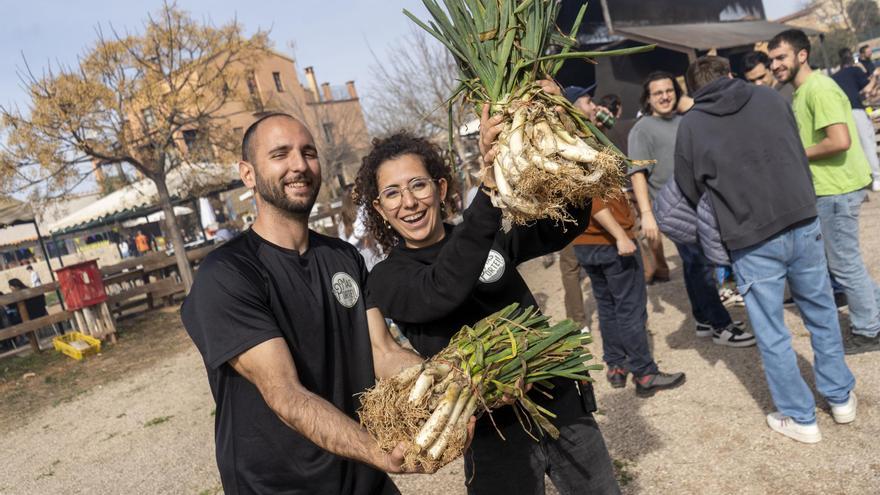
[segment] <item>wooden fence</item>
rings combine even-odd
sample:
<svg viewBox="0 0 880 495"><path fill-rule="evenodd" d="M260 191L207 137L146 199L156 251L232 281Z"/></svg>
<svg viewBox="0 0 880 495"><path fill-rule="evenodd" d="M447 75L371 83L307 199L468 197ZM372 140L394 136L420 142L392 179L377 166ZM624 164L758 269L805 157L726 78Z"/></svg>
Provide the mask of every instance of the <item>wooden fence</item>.
<svg viewBox="0 0 880 495"><path fill-rule="evenodd" d="M170 305L175 296L180 296L185 292L177 271L175 257L162 252L152 252L144 256L126 259L119 263L100 268L105 288L108 294L107 304L114 316L121 316L131 309L145 306L152 309L158 300ZM56 291L58 287L58 282L50 282L35 288L31 288L0 295L0 310L6 306L14 306L21 316L22 322L12 326L0 329L0 341L26 335L29 341L31 349L37 352L42 350L36 333L39 329L74 319L73 312L67 311L59 304L46 308L50 314L32 319L26 308L25 301L33 297ZM212 245L187 251L187 259L195 266L216 247Z"/></svg>

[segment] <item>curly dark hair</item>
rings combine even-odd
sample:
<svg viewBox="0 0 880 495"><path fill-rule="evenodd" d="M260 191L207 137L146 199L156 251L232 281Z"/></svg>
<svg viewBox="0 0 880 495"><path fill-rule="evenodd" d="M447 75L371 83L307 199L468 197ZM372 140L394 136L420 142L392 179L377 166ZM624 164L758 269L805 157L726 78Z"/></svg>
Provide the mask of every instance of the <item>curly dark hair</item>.
<svg viewBox="0 0 880 495"><path fill-rule="evenodd" d="M377 175L380 166L387 161L392 160L407 154L417 155L425 166L430 177L435 180L444 179L447 184L447 197L451 196L452 184L450 167L444 155L438 146L423 138L415 136L405 131L400 131L387 137L373 139L371 152L363 158L362 165L357 174L354 189L354 197L357 204L362 207L365 217L365 226L385 253L398 244L400 237L385 221L373 206L373 202L379 195ZM445 209L441 207L441 218L445 219Z"/></svg>

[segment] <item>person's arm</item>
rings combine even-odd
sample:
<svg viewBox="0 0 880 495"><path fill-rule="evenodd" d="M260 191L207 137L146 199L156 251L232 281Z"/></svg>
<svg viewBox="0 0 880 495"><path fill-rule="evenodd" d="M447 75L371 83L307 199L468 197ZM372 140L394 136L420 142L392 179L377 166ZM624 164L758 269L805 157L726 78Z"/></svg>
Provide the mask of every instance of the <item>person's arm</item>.
<svg viewBox="0 0 880 495"><path fill-rule="evenodd" d="M432 322L447 315L468 300L481 274L490 250L500 229L500 210L492 206L489 198L482 189L477 194L472 204L464 213L464 220L448 238L431 263L402 263L393 255L373 268L368 280L369 288L375 305L387 316L395 320L411 323Z"/></svg>
<svg viewBox="0 0 880 495"><path fill-rule="evenodd" d="M383 452L373 438L356 422L323 398L306 389L299 380L294 361L287 345L282 338L274 338L258 344L228 361L233 369L255 385L268 405L285 424L321 448L337 455L371 465L383 471L394 473L404 472L403 463L404 444L400 444L390 453Z"/></svg>
<svg viewBox="0 0 880 495"><path fill-rule="evenodd" d="M858 79L858 84L860 88L860 94L864 96L872 93L876 87L876 82L875 78L867 74L861 73Z"/></svg>
<svg viewBox="0 0 880 495"><path fill-rule="evenodd" d="M647 179L645 171L640 171L631 175L631 183L638 208L641 221L641 228L647 239L652 242L656 242L659 238L659 228L653 213L652 207L649 194Z"/></svg>
<svg viewBox="0 0 880 495"><path fill-rule="evenodd" d="M629 237L626 232L614 218L610 210L606 207L592 215L592 218L596 220L606 231L614 237L619 255L624 257L633 255L636 251L636 246Z"/></svg>
<svg viewBox="0 0 880 495"><path fill-rule="evenodd" d="M413 366L421 364L424 360L415 352L405 349L396 342L389 331L384 317L378 308L367 309L367 316L375 374L378 379L385 379L394 376L404 369Z"/></svg>
<svg viewBox="0 0 880 495"><path fill-rule="evenodd" d="M504 247L514 266L535 258L561 250L569 244L589 226L592 201L588 201L583 208L572 206L568 207L567 214L575 221L565 223L552 219L541 219L531 224L515 226L508 232L502 234L501 242Z"/></svg>
<svg viewBox="0 0 880 495"><path fill-rule="evenodd" d="M806 148L807 157L811 160L819 159L833 156L846 151L851 147L851 139L848 127L845 123L836 123L823 128L826 136L823 140L816 144Z"/></svg>
<svg viewBox="0 0 880 495"><path fill-rule="evenodd" d="M671 180L675 180L682 194L695 209L697 204L703 193L704 189L697 178L693 160L693 150L688 126L685 120L680 125L677 134L674 156L674 174Z"/></svg>

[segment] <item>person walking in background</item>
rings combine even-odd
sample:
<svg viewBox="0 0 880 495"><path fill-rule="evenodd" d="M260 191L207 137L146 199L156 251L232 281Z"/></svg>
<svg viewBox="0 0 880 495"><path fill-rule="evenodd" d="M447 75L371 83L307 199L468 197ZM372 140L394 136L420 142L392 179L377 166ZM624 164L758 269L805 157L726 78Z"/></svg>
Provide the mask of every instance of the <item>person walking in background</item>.
<svg viewBox="0 0 880 495"><path fill-rule="evenodd" d="M791 82L796 88L793 106L801 140L809 160L813 183L817 197L817 207L825 243L827 263L832 276L843 288L848 301L851 324L851 334L844 344L845 352L849 354L880 350L880 289L870 276L863 261L859 245L859 218L860 208L866 194L864 188L872 183L870 168L858 141L858 134L848 98L832 79L811 69L808 62L811 48L809 39L802 31L794 29L777 34L768 44L774 76L782 82Z"/></svg>
<svg viewBox="0 0 880 495"><path fill-rule="evenodd" d="M858 60L859 64L863 67L865 71L869 76L873 75L876 67L873 61L872 56L872 48L868 45L862 45L859 49L859 55Z"/></svg>
<svg viewBox="0 0 880 495"><path fill-rule="evenodd" d="M29 264L26 269L29 274L31 285L31 287L37 287L43 284L42 283L39 275L32 265Z"/></svg>
<svg viewBox="0 0 880 495"><path fill-rule="evenodd" d="M628 156L635 160L654 160L656 163L648 169L648 173L635 174L631 176L633 192L638 206L641 228L650 245L653 269L647 273L648 282L669 280L669 268L666 261L661 236L651 206L651 199L672 175L672 158L675 135L680 117L677 112L677 104L683 93L671 74L660 71L650 74L644 83L640 100L642 116L632 127L627 140Z"/></svg>
<svg viewBox="0 0 880 495"><path fill-rule="evenodd" d="M559 264L563 288L566 317L573 320L584 330L588 330L588 323L586 319L581 282L581 267L574 252L573 244L569 244L559 252ZM596 84L587 87L573 86L566 87L563 93L568 101L593 123L597 123L596 115L599 108L593 100Z"/></svg>
<svg viewBox="0 0 880 495"><path fill-rule="evenodd" d="M734 269L757 340L769 389L777 410L766 417L772 430L801 442L815 443L821 440L813 394L799 372L791 334L784 321L783 306L786 279L811 337L816 386L829 403L834 420L842 424L855 420L857 400L852 390L856 381L845 362L837 313L825 264L824 248L808 160L801 143L795 118L784 99L769 88L752 85L731 77L729 61L723 57L708 56L697 59L687 70L687 84L695 99L695 107L683 117L677 136L675 159L675 181L688 201L695 207L705 193L714 209L721 239L730 253ZM736 139L717 138L736 135Z"/></svg>
<svg viewBox="0 0 880 495"><path fill-rule="evenodd" d="M870 93L875 87L874 81L863 68L855 65L852 53L849 49L845 48L839 51L840 63L840 70L831 76L848 98L852 109L852 113L858 134L859 141L870 166L873 180L871 186L872 191L880 191L880 159L878 159L876 140L873 122L866 112L863 100L865 95Z"/></svg>
<svg viewBox="0 0 880 495"><path fill-rule="evenodd" d="M621 388L625 386L627 374L632 373L637 395L644 397L652 396L656 391L677 387L685 381L684 372L666 373L659 371L650 349L647 330L647 293L643 270L635 242L634 221L631 210L626 199L622 197L604 201L593 197L590 223L586 231L573 241L574 251L578 261L590 278L599 318L599 329L602 335L603 359L607 366L606 377L613 388Z"/></svg>
<svg viewBox="0 0 880 495"><path fill-rule="evenodd" d="M338 237L357 248L364 260L368 271L372 270L373 266L384 258L381 254L373 237L369 235L363 222L362 211L358 206L353 196L353 185L347 185L342 191L342 203L338 227Z"/></svg>
<svg viewBox="0 0 880 495"><path fill-rule="evenodd" d="M646 283L665 282L669 280L667 267L665 277L661 274L656 276L656 267L650 242L642 228L640 218L638 214L639 208L630 183L628 183L626 193L631 208L634 214L635 223L634 230L637 234L637 240L640 248L639 252L642 259L644 276ZM623 107L621 99L618 94L608 94L599 99L600 105L609 109L616 119L615 125L610 129L606 131L606 136L623 154L628 156L628 136L636 121L635 119L622 119Z"/></svg>
<svg viewBox="0 0 880 495"><path fill-rule="evenodd" d="M649 167L646 173L635 173L630 177L642 219L642 228L655 249L654 254L660 270L664 269L668 272L660 245L659 229L652 213L651 200L673 175L676 136L681 117L676 110L676 104L682 91L670 73L656 72L648 76L643 86L642 102L645 115L635 124L628 138L629 156L635 160L654 160L655 164ZM755 339L742 322L734 321L720 300L715 283L714 266L703 254L699 244L675 244L681 258L685 284L696 325L696 337L712 337L715 344L736 347L746 347L755 345ZM662 259L665 266L660 265Z"/></svg>
<svg viewBox="0 0 880 495"><path fill-rule="evenodd" d="M149 238L145 235L143 231L139 230L135 238L136 249L139 255L143 255L151 250Z"/></svg>

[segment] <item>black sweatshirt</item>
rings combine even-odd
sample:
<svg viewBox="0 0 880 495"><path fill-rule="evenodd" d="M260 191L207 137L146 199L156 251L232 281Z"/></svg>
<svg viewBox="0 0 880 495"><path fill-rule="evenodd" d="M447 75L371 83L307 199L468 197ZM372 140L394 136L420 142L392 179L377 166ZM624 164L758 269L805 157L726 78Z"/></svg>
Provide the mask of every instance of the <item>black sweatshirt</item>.
<svg viewBox="0 0 880 495"><path fill-rule="evenodd" d="M694 206L707 190L717 217L721 236L728 249L742 249L764 241L793 225L816 216L816 198L808 162L791 108L778 92L766 87L751 85L741 80L723 77L702 88L694 94L695 105L683 118L678 129L675 156L675 179L683 194Z"/></svg>
<svg viewBox="0 0 880 495"><path fill-rule="evenodd" d="M368 287L374 303L384 315L394 320L418 352L427 357L433 356L445 347L456 332L464 325L470 325L514 302L518 302L522 307L537 306L535 299L516 267L523 262L562 249L586 228L589 221L590 208L569 210L578 223L562 227L550 220L539 221L529 226L514 227L508 232L501 231L501 211L492 205L488 196L480 190L464 214L464 221L457 226L444 225L446 232L444 239L433 245L419 249L411 249L401 245L392 249L387 259L377 264L368 277ZM538 394L529 394L535 401L560 415L559 419L581 416L583 412L572 380L559 381L554 391L555 401L548 401ZM510 407L493 415L500 428L517 422Z"/></svg>

